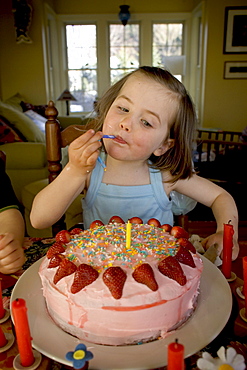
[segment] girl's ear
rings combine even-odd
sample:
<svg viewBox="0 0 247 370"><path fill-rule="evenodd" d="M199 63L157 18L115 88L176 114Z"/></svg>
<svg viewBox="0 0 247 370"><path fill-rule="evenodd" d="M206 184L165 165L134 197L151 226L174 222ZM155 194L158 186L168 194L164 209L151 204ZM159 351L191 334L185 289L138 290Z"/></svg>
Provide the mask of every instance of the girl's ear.
<svg viewBox="0 0 247 370"><path fill-rule="evenodd" d="M153 153L155 156L160 156L162 155L168 150L174 146L174 139L169 139L165 141L161 146L156 149Z"/></svg>

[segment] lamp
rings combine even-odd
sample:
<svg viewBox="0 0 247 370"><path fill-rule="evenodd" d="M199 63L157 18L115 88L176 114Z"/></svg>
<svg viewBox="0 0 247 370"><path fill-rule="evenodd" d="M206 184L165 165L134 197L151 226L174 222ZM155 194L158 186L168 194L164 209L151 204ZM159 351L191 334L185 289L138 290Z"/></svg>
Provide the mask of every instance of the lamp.
<svg viewBox="0 0 247 370"><path fill-rule="evenodd" d="M124 26L125 26L130 18L129 5L120 5L122 6L118 6L120 7L120 11L118 15L120 20Z"/></svg>
<svg viewBox="0 0 247 370"><path fill-rule="evenodd" d="M77 99L72 95L68 89L65 89L62 93L57 99L59 101L66 101L67 117L69 114L69 101L76 101Z"/></svg>

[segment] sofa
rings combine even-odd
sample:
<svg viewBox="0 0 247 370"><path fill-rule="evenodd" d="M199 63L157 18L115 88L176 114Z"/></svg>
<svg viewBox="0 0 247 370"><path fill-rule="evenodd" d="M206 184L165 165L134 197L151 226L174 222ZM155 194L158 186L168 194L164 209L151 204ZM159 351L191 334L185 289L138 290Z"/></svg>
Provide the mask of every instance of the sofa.
<svg viewBox="0 0 247 370"><path fill-rule="evenodd" d="M26 98L18 93L4 101L0 101L0 149L6 153L6 171L10 178L15 192L23 208L23 213L26 224L26 232L28 236L35 237L47 237L52 236L51 228L43 230L34 229L31 225L29 219L33 198L42 188L48 184L48 174L46 154L45 133L45 124L46 120L45 115L45 105L35 106L26 102ZM66 224L69 229L74 224L82 221L80 198L79 196L70 207L66 213ZM71 124L84 124L89 120L85 117L58 116L62 129ZM67 161L67 153L64 149L62 164L64 165Z"/></svg>

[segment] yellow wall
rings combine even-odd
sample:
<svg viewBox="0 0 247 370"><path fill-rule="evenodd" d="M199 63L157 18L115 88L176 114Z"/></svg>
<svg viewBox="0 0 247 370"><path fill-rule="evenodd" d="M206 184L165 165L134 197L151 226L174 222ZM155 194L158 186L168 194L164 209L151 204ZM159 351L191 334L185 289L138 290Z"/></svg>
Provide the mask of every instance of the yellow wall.
<svg viewBox="0 0 247 370"><path fill-rule="evenodd" d="M205 92L203 122L203 127L218 127L225 130L240 131L247 125L247 79L223 79L224 65L224 61L247 61L247 54L223 54L224 24L224 12L226 6L247 6L246 0L232 0L228 1L224 0L207 0L205 9L206 21L206 26L208 30L207 56L206 61L205 88Z"/></svg>
<svg viewBox="0 0 247 370"><path fill-rule="evenodd" d="M246 0L205 0L205 17L208 43L207 44L205 77L202 86L204 92L203 119L202 123L204 127L217 127L227 130L242 130L246 125L246 112L247 80L223 80L224 61L242 61L247 60L247 56L239 54L223 55L224 17L225 6L233 6L246 5ZM27 101L36 104L46 104L46 96L45 77L43 65L42 28L43 0L31 0L27 1L33 6L33 15L29 34L34 43L30 44L16 44L14 22L12 11L12 0L0 1L0 98L4 100L18 92L25 96ZM59 14L102 13L118 13L120 3L113 0L103 2L99 0L88 1L78 0L48 0L49 5ZM131 0L127 2L130 6L130 11L139 13L158 12L183 12L192 11L200 1L196 0L165 0L154 0L150 2L144 2L140 0Z"/></svg>
<svg viewBox="0 0 247 370"><path fill-rule="evenodd" d="M195 5L199 3L199 0L155 0L151 1L133 0L123 1L109 0L105 1L99 0L88 1L78 0L53 0L55 12L59 14L81 14L85 13L90 14L112 14L120 12L119 5L126 4L130 5L130 12L137 13L148 13L171 12L183 12L192 11Z"/></svg>
<svg viewBox="0 0 247 370"><path fill-rule="evenodd" d="M15 40L15 34L14 19L12 11L12 0L0 1L0 66L1 86L0 93L3 100L18 92L25 96L30 103L37 104L45 103L45 87L43 61L42 36L42 20L43 8L41 0L35 0L28 3L34 4L33 9L32 23L31 23L29 35L34 43L30 44L24 44L26 43L17 44Z"/></svg>

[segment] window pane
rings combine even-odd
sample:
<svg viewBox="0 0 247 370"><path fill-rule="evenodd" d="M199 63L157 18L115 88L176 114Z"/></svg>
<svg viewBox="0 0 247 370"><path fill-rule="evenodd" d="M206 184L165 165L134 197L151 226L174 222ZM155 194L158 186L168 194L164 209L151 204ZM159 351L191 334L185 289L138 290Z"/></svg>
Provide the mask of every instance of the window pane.
<svg viewBox="0 0 247 370"><path fill-rule="evenodd" d="M163 65L164 63L163 57L166 56L182 55L183 38L182 35L183 30L183 26L180 22L180 24L153 24L153 65Z"/></svg>
<svg viewBox="0 0 247 370"><path fill-rule="evenodd" d="M109 28L110 36L110 72L111 84L117 81L124 74L130 71L139 67L139 24L127 24L125 27L121 24L111 24Z"/></svg>
<svg viewBox="0 0 247 370"><path fill-rule="evenodd" d="M68 71L69 81L69 89L72 94L77 100L70 102L70 108L71 112L84 112L82 111L88 112L93 110L93 106L97 96L97 84L96 71L90 70L75 70L71 71Z"/></svg>
<svg viewBox="0 0 247 370"><path fill-rule="evenodd" d="M75 69L87 67L88 68L95 68L97 63L96 44L96 25L66 25L67 46L68 68L71 69Z"/></svg>
<svg viewBox="0 0 247 370"><path fill-rule="evenodd" d="M168 57L182 56L183 52L183 23L166 23L162 24L160 23L158 24L153 24L153 54L153 65L157 66L166 67L167 63L169 64ZM176 76L181 80L182 70L181 71L181 75Z"/></svg>
<svg viewBox="0 0 247 370"><path fill-rule="evenodd" d="M97 95L97 60L96 37L96 25L67 25L66 28L67 53L68 67L68 79L70 92L78 100L70 102L70 112L88 112L93 110L93 105Z"/></svg>
<svg viewBox="0 0 247 370"><path fill-rule="evenodd" d="M139 52L138 54L139 48L131 47L127 47L121 46L119 47L115 47L111 48L111 52L110 67L113 68L134 68L134 67L139 65Z"/></svg>
<svg viewBox="0 0 247 370"><path fill-rule="evenodd" d="M116 82L122 78L125 74L129 73L134 69L111 69L111 76L110 74L111 84L117 83Z"/></svg>

